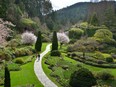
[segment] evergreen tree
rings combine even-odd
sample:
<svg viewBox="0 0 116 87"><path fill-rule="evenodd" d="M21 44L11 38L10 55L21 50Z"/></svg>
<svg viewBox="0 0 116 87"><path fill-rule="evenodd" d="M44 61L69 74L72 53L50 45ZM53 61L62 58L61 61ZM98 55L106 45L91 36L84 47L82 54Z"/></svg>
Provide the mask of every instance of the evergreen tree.
<svg viewBox="0 0 116 87"><path fill-rule="evenodd" d="M105 16L104 24L109 28L112 29L115 29L116 25L116 11L113 11L115 10L108 8L110 9L107 9L104 16ZM111 31L112 31L113 30L111 30Z"/></svg>
<svg viewBox="0 0 116 87"><path fill-rule="evenodd" d="M53 32L52 45L52 51L57 50L58 50L58 42L57 35L56 31Z"/></svg>
<svg viewBox="0 0 116 87"><path fill-rule="evenodd" d="M91 18L90 23L90 24L96 26L100 25L99 24L99 22L96 14L95 12Z"/></svg>
<svg viewBox="0 0 116 87"><path fill-rule="evenodd" d="M6 12L8 8L8 6L9 0L4 0L0 1L0 18L4 18L5 20L6 16Z"/></svg>
<svg viewBox="0 0 116 87"><path fill-rule="evenodd" d="M35 44L35 48L36 52L40 52L41 50L42 45L41 32L39 30L37 40Z"/></svg>
<svg viewBox="0 0 116 87"><path fill-rule="evenodd" d="M11 87L10 80L10 73L7 66L5 68L5 76L4 83L4 87Z"/></svg>

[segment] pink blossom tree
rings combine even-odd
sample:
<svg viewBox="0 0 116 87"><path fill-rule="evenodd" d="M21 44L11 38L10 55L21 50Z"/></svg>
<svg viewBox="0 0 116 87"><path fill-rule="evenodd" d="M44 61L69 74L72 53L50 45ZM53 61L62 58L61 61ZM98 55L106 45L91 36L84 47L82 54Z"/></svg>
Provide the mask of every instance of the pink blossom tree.
<svg viewBox="0 0 116 87"><path fill-rule="evenodd" d="M37 37L31 32L25 31L27 32L25 32L21 35L22 39L21 42L24 44L31 45L35 43L37 39Z"/></svg>
<svg viewBox="0 0 116 87"><path fill-rule="evenodd" d="M70 41L68 36L63 32L61 33L57 33L57 37L59 42L60 42L60 48L62 48L62 45L68 43Z"/></svg>
<svg viewBox="0 0 116 87"><path fill-rule="evenodd" d="M13 31L9 28L10 26L15 27L15 24L14 26L11 22L5 21L3 21L0 17L0 45L3 45L4 42L6 42L6 38L10 36L10 33Z"/></svg>

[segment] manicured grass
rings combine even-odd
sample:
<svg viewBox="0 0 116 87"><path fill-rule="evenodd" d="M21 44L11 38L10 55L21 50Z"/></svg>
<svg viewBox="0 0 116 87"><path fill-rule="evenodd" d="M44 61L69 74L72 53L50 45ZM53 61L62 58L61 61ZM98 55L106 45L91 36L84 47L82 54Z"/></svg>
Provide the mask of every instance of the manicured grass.
<svg viewBox="0 0 116 87"><path fill-rule="evenodd" d="M46 48L46 46L50 43L43 43L42 46L42 53Z"/></svg>
<svg viewBox="0 0 116 87"><path fill-rule="evenodd" d="M33 84L36 86L34 87L43 87L41 83L40 83L35 75L33 67L34 63L34 59L33 61L29 63L22 66L21 65L22 70L20 71L15 71L17 72L12 71L10 72L11 76L11 83L12 87L14 87L20 85Z"/></svg>
<svg viewBox="0 0 116 87"><path fill-rule="evenodd" d="M39 81L36 76L34 72L34 61L35 61L33 58L32 62L30 62L21 66L21 70L19 71L12 71L10 72L11 76L11 83L12 87L23 85L32 84L36 85L34 86L36 87L43 87L43 86ZM48 43L43 43L42 47L42 51L44 51ZM23 58L28 59L26 58L31 56L29 56L27 56Z"/></svg>

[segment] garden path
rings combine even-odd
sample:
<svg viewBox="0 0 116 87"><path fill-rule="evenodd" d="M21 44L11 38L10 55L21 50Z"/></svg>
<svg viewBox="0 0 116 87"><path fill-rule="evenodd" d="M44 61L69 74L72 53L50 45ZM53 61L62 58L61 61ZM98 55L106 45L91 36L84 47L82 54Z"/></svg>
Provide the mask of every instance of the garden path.
<svg viewBox="0 0 116 87"><path fill-rule="evenodd" d="M36 75L38 79L44 86L45 87L57 87L57 85L56 85L47 77L42 68L42 60L43 56L45 56L50 50L50 48L51 44L49 44L48 46L47 44L46 50L42 53L40 54L40 58L39 62L37 58L35 61L34 66L34 70Z"/></svg>

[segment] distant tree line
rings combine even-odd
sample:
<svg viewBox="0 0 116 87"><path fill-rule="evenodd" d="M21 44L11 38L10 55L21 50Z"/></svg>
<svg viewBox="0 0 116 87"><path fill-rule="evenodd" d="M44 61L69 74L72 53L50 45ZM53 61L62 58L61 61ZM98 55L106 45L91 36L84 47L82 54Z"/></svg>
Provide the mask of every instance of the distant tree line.
<svg viewBox="0 0 116 87"><path fill-rule="evenodd" d="M114 23L115 19L116 11L116 2L112 1L114 0L110 0L108 1L106 0L99 2L98 3L97 0L90 0L97 3L86 2L80 3L75 4L66 8L60 10L56 12L57 14L56 20L57 19L59 23L59 26L66 25L72 25L78 22L83 21L89 21L90 23L91 18L93 15L96 16L97 19L99 23L99 25L105 25L109 27L109 24L110 24ZM111 23L107 23L110 19L110 22L113 22Z"/></svg>

